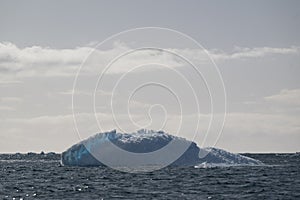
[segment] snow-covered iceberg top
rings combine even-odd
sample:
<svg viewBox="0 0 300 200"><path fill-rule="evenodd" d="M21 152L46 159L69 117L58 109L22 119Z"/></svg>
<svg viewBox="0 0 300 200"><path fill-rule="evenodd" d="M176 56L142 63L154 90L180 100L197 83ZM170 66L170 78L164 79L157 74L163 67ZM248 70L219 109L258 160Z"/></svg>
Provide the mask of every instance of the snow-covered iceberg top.
<svg viewBox="0 0 300 200"><path fill-rule="evenodd" d="M185 145L187 147L184 152L170 164L174 166L201 166L201 163L209 164L246 165L261 165L262 162L242 155L230 153L221 149L213 148L199 148L196 143L186 140L186 139L168 134L162 131L156 131L143 129L133 133L118 133L114 130L109 132L99 133L74 145L62 153L61 163L64 165L73 166L99 166L104 164L97 158L98 154L107 159L113 160L116 165L122 165L121 157L113 156L110 144L115 144L112 146L117 146L125 151L140 154L158 151L163 148L171 142L175 142L178 146L178 148ZM165 155L158 154L153 164L150 159L145 165L165 165L166 156ZM172 156L172 149L168 155ZM173 146L174 151L176 150Z"/></svg>

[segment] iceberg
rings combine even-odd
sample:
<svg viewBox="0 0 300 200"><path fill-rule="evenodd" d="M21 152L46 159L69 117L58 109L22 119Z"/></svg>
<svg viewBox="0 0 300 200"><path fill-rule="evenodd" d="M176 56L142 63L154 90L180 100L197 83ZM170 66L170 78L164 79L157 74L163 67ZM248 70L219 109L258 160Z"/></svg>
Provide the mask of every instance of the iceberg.
<svg viewBox="0 0 300 200"><path fill-rule="evenodd" d="M118 133L114 130L109 132L99 133L72 146L62 153L61 164L67 166L102 166L106 164L102 162L96 156L101 153L103 159L114 160L114 164L119 165L125 162L117 162L123 158L121 156L117 158L113 152L113 146L117 147L125 151L143 155L143 153L155 152L163 148L170 143L175 141L175 143L180 149L180 146L187 146L186 150L176 159L171 164L171 166L190 166L201 167L201 165L214 164L221 165L219 164L232 165L261 165L263 162L244 156L228 152L224 150L212 147L204 148L199 148L195 142L192 142L180 137L168 134L163 131L156 131L143 129L133 133ZM144 165L162 165L166 166L166 159L165 154L158 154L155 158L155 163L151 163L154 159L144 163ZM128 162L135 162L134 159ZM172 150L169 154L172 156Z"/></svg>

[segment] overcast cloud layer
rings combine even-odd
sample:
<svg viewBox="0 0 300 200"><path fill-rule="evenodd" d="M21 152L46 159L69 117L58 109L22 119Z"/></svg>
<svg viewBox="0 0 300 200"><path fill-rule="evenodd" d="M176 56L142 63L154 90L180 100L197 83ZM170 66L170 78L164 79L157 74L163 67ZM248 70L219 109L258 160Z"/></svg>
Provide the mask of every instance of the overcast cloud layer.
<svg viewBox="0 0 300 200"><path fill-rule="evenodd" d="M137 1L133 1L132 5L122 2L107 2L91 1L87 4L79 1L49 2L32 1L20 2L15 7L14 1L6 1L0 5L0 110L0 152L56 151L60 152L81 139L75 130L71 107L71 98L74 78L80 66L91 52L101 57L101 60L90 60L82 71L80 79L83 87L75 92L80 97L81 105L76 107L82 128L89 133L81 135L82 139L98 131L97 126L91 126L87 123L95 119L93 113L86 112L91 104L92 94L94 87L89 84L91 77L95 77L113 57L124 51L133 50L131 45L117 40L111 48L93 50L97 44L112 35L124 30L138 27L151 26L167 27L186 33L206 47L209 54L218 66L224 81L227 97L227 116L223 132L216 146L235 152L294 152L300 150L300 40L299 36L300 8L300 1L285 1L217 2L206 2L192 1L188 3L182 2L165 1L158 4ZM128 130L135 130L136 126L129 125L127 112L122 103L127 101L126 87L131 87L134 81L149 78L164 79L165 83L172 83L173 88L178 90L178 94L183 94L182 101L186 109L183 115L187 121L195 121L195 108L190 94L184 82L178 80L177 72L184 74L193 85L200 100L201 116L197 143L201 146L210 117L210 107L205 88L194 79L194 75L187 65L176 57L164 52L155 52L149 50L137 52L125 58L106 74L107 85L97 91L98 99L96 106L98 117L104 130L118 129L112 119L110 105L104 102L112 97L112 91L109 86L120 76L137 64L152 61L165 64L171 67L152 66L135 71L126 77L114 94L114 101L117 108L116 116L120 125ZM156 102L166 106L168 116L165 130L174 133L181 117L178 106L171 95L166 95L158 89L148 88L140 95L135 95L129 105L133 119L139 124L145 125L152 119L153 124L150 128L158 129L165 118L165 112L160 106L150 107ZM187 47L177 48L171 47L165 50L190 58L193 63L200 66L209 65L206 53L202 50ZM192 127L185 126L185 131L179 135L191 139L194 133ZM223 115L216 110L215 117L220 120Z"/></svg>
<svg viewBox="0 0 300 200"><path fill-rule="evenodd" d="M71 103L72 83L74 76L85 57L94 49L90 47L79 47L72 49L54 49L36 46L21 48L11 43L0 43L0 53L1 87L2 95L0 99L1 103L1 132L3 140L1 140L1 150L6 152L21 151L62 151L68 146L80 139L74 129L73 118L71 114ZM258 152L281 151L296 151L298 146L300 126L299 122L300 116L300 88L278 88L274 87L275 92L271 93L248 95L247 91L231 91L231 87L227 87L229 95L229 109L223 134L219 142L220 147L226 148L235 151L253 151ZM244 63L253 62L259 58L261 68L274 60L299 59L299 47L292 46L283 48L266 47L244 48L236 47L230 52L215 49L208 51L224 73L231 70L232 65L247 70L253 66L244 66ZM134 101L132 106L138 111L143 111L134 114L134 118L141 123L148 123L147 109L152 105L145 102ZM110 116L111 112L107 105L103 105L99 114L104 130L110 130L116 128ZM188 49L172 49L172 51L194 58L193 62L202 64L204 53L198 50ZM168 64L177 68L185 68L186 66L171 57L161 54L157 59L162 61L167 60ZM169 126L165 129L171 133L177 131L173 128L178 123L179 115L175 112L168 116ZM96 52L109 58L113 55L117 55L121 48L131 49L123 45L104 51ZM115 73L123 73L127 66L134 65L129 57L123 66L116 67L121 71L115 71L107 75L113 77ZM151 52L144 52L136 55L135 60L142 62L149 62L148 57ZM121 126L129 126L125 118L126 113L120 113L117 117L121 122ZM202 132L206 131L204 124L209 122L209 115L205 114L201 118L203 126L199 128ZM101 64L91 67L84 76L88 76L96 72ZM159 110L150 117L163 122L162 114ZM154 73L157 68L153 67L153 72L138 72L132 76L137 77ZM189 131L180 135L191 139L193 131L192 126ZM238 75L233 73L224 78L225 83L232 81L231 77ZM83 117L90 121L94 117L92 113L86 113ZM192 121L195 117L192 112L186 117ZM87 91L78 91L82 95L92 95ZM110 95L110 91L103 91L102 95ZM265 81L258 78L255 84ZM243 90L243 84L247 84L240 81L241 89ZM260 71L264 74L268 77L268 72ZM119 95L119 99L125 98ZM260 89L257 84L256 90ZM276 70L277 66L272 66ZM85 127L88 131L90 127ZM130 129L135 127L126 127Z"/></svg>

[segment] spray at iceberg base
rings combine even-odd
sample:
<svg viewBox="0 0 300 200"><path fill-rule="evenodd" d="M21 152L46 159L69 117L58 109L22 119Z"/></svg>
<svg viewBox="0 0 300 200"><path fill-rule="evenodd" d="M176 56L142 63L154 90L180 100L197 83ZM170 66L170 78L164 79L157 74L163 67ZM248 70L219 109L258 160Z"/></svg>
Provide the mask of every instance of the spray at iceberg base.
<svg viewBox="0 0 300 200"><path fill-rule="evenodd" d="M118 133L114 130L110 132L99 133L89 138L74 145L62 153L61 164L68 166L100 166L107 165L111 167L127 171L131 168L140 165L141 169L145 169L150 166L158 166L153 168L155 170L169 165L174 166L193 166L201 168L201 167L243 165L262 165L262 162L242 155L230 153L226 151L212 147L204 148L199 148L196 143L187 140L183 138L171 135L161 131L146 130L142 129L134 133ZM173 143L172 148L168 148L168 152L152 154L152 157L146 156L142 163L138 163L140 159L135 160L137 154L141 157L150 152L158 152L171 142ZM134 155L134 156L129 159L115 152L115 148L121 149ZM173 153L171 153L179 149L185 149L182 147L187 147L179 157ZM168 163L167 155L174 160L172 163Z"/></svg>

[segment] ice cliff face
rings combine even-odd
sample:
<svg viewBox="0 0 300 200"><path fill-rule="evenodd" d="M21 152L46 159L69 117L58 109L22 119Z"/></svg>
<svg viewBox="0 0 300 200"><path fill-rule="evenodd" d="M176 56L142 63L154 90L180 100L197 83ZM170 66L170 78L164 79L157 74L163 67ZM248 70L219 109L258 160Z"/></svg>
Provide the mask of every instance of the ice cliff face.
<svg viewBox="0 0 300 200"><path fill-rule="evenodd" d="M110 156L110 147L106 147L109 141L123 150L135 153L144 153L153 152L162 148L175 139L178 145L189 145L185 152L176 160L170 165L179 166L194 166L200 163L206 162L211 163L238 164L253 164L251 165L261 164L261 162L247 157L236 154L233 154L220 149L210 148L201 149L193 142L187 141L186 139L174 136L161 131L144 130L140 130L135 133L118 133L115 131L99 133L79 143L74 145L62 153L61 163L64 165L73 166L98 166L103 165L99 160L94 157L95 153L90 152L98 152L103 154L108 157ZM162 156L161 161L163 162L164 158ZM202 158L201 155L207 155ZM119 158L110 158L114 160ZM157 165L158 163L153 163Z"/></svg>

